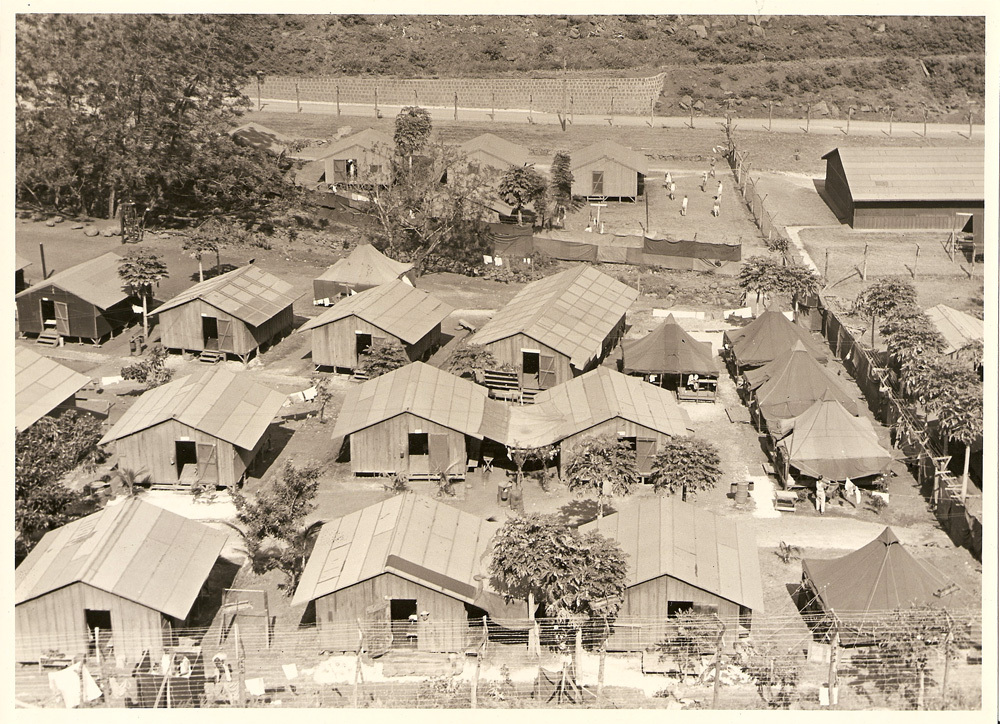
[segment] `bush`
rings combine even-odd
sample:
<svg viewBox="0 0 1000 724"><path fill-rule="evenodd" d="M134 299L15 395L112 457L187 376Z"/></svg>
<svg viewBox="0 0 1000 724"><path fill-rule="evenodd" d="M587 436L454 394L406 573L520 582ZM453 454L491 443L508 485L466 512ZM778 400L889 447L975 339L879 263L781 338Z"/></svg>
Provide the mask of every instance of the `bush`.
<svg viewBox="0 0 1000 724"><path fill-rule="evenodd" d="M375 342L359 356L359 369L367 375L370 380L377 377L409 364L410 361L401 345L394 340Z"/></svg>

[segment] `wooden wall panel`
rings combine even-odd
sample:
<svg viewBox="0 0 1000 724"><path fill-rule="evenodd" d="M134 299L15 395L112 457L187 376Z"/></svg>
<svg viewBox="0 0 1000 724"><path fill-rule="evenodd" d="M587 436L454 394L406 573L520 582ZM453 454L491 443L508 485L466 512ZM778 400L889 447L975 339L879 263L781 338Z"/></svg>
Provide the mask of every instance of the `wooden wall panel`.
<svg viewBox="0 0 1000 724"><path fill-rule="evenodd" d="M198 443L215 445L218 470L218 485L235 485L246 466L238 451L232 444L174 420L169 420L121 439L115 443L120 467L148 473L155 484L174 484L178 479L175 457L175 442L183 437Z"/></svg>
<svg viewBox="0 0 1000 724"><path fill-rule="evenodd" d="M402 346L409 361L421 361L432 345L441 342L441 326L437 325L419 340L411 345L370 322L352 315L311 330L312 340L312 356L314 365L354 369L358 363L356 352L356 333L361 332L395 341Z"/></svg>
<svg viewBox="0 0 1000 724"><path fill-rule="evenodd" d="M467 458L466 435L408 413L403 413L383 422L352 434L350 440L351 469L355 474L362 473L368 474L377 473L392 474L411 470L408 454L408 433L417 431L444 434L448 436L450 471L454 474L464 471Z"/></svg>
<svg viewBox="0 0 1000 724"><path fill-rule="evenodd" d="M568 381L575 376L569 357L523 334L519 333L483 346L489 349L499 362L503 362L514 366L520 375L522 368L522 349L537 349L544 355L552 355L555 359L555 385Z"/></svg>
<svg viewBox="0 0 1000 724"><path fill-rule="evenodd" d="M637 172L618 162L607 158L603 158L573 169L574 180L572 187L573 196L592 196L592 173L598 171L604 171L604 196L609 198L636 197L637 193Z"/></svg>
<svg viewBox="0 0 1000 724"><path fill-rule="evenodd" d="M52 285L48 285L16 299L18 315L18 328L19 332L38 334L45 330L40 309L40 303L43 298L67 304L69 317L69 336L89 339L101 336L110 330L105 322L105 331L99 332L97 320L101 313L100 309L72 294Z"/></svg>

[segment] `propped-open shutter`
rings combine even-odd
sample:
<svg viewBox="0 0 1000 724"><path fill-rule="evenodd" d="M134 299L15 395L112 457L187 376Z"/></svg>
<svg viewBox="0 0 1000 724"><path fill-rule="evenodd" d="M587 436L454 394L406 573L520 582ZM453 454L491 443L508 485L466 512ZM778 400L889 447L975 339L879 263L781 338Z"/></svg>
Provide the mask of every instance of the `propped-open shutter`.
<svg viewBox="0 0 1000 724"><path fill-rule="evenodd" d="M443 472L448 472L448 469L451 465L448 440L449 435L441 433L432 433L428 435L429 458L430 473L437 474Z"/></svg>
<svg viewBox="0 0 1000 724"><path fill-rule="evenodd" d="M371 656L379 656L389 651L392 643L392 636L390 622L390 601L386 600L372 604L366 608L362 629L364 640L363 647Z"/></svg>
<svg viewBox="0 0 1000 724"><path fill-rule="evenodd" d="M648 438L636 438L636 462L638 471L640 475L649 475L652 471L653 460L656 453L656 440Z"/></svg>
<svg viewBox="0 0 1000 724"><path fill-rule="evenodd" d="M200 482L207 483L216 483L218 480L217 451L216 445L209 443L197 443L197 460L198 478Z"/></svg>
<svg viewBox="0 0 1000 724"><path fill-rule="evenodd" d="M539 378L539 385L541 389L547 389L556 385L556 364L554 356L542 354L539 358L540 359Z"/></svg>
<svg viewBox="0 0 1000 724"><path fill-rule="evenodd" d="M383 345L388 344L390 338L384 337L376 336L372 335L372 346L379 345Z"/></svg>
<svg viewBox="0 0 1000 724"><path fill-rule="evenodd" d="M235 351L234 346L234 339L232 327L232 321L227 319L217 319L218 341L220 351Z"/></svg>
<svg viewBox="0 0 1000 724"><path fill-rule="evenodd" d="M334 166L334 179L327 179L328 182L338 182L346 180L347 172L346 160L334 160L333 164Z"/></svg>
<svg viewBox="0 0 1000 724"><path fill-rule="evenodd" d="M54 302L54 308L56 320L56 330L61 335L70 336L69 317L68 304L61 302Z"/></svg>

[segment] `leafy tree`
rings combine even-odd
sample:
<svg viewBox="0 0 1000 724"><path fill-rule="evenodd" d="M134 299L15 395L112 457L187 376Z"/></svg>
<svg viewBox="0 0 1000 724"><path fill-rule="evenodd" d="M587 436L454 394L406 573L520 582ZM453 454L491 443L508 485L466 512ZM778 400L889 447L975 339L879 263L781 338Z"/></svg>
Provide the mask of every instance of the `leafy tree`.
<svg viewBox="0 0 1000 724"><path fill-rule="evenodd" d="M751 644L742 644L742 655L739 659L739 666L753 681L762 700L772 709L788 709L796 694L799 673L794 662L773 646L763 647Z"/></svg>
<svg viewBox="0 0 1000 724"><path fill-rule="evenodd" d="M718 450L713 443L693 438L670 437L663 443L654 459L650 479L657 491L665 491L669 494L681 493L683 500L687 501L689 496L693 497L698 491L713 489L722 477L721 461Z"/></svg>
<svg viewBox="0 0 1000 724"><path fill-rule="evenodd" d="M566 213L572 204L572 185L574 178L570 169L571 161L570 154L563 152L556 152L553 158L550 174L551 179L550 186L550 194L555 207L555 215L560 225L564 225Z"/></svg>
<svg viewBox="0 0 1000 724"><path fill-rule="evenodd" d="M791 298L809 296L818 293L820 286L820 277L811 269L803 264L795 262L784 265L781 269L779 277L779 291L788 294Z"/></svg>
<svg viewBox="0 0 1000 724"><path fill-rule="evenodd" d="M333 395L329 385L329 378L318 376L312 378L311 383L316 391L315 403L319 410L319 421L323 424L325 421L324 416L326 407L332 399Z"/></svg>
<svg viewBox="0 0 1000 724"><path fill-rule="evenodd" d="M219 242L205 236L198 235L187 239L183 244L183 249L189 252L190 256L198 261L199 283L204 281L203 263L203 255L207 253L215 253L217 262L216 269L221 267L220 251Z"/></svg>
<svg viewBox="0 0 1000 724"><path fill-rule="evenodd" d="M862 290L858 295L855 301L855 309L858 313L871 318L871 344L874 349L876 323L879 318L884 319L895 310L917 305L917 298L916 289L910 281L896 277L884 277Z"/></svg>
<svg viewBox="0 0 1000 724"><path fill-rule="evenodd" d="M463 340L455 349L447 364L446 370L456 376L474 379L477 373L487 369L496 369L497 361L495 357L488 348L477 345L471 345Z"/></svg>
<svg viewBox="0 0 1000 724"><path fill-rule="evenodd" d="M165 366L165 360L168 354L167 350L160 345L154 345L146 356L137 362L121 368L121 376L126 380L133 380L140 383L145 384L146 389L152 389L170 381L173 376L173 370Z"/></svg>
<svg viewBox="0 0 1000 724"><path fill-rule="evenodd" d="M123 284L123 289L133 295L141 297L143 309L143 328L144 338L148 338L149 334L148 325L148 301L152 294L152 286L168 276L167 267L159 257L145 250L135 249L128 252L121 260L118 271Z"/></svg>
<svg viewBox="0 0 1000 724"><path fill-rule="evenodd" d="M17 18L16 95L17 196L24 201L71 212L111 217L119 200L130 200L150 209L148 217L189 219L217 214L254 221L279 209L292 188L284 176L283 162L262 151L237 145L226 131L251 103L241 92L257 62L257 53L250 39L261 20L251 15L122 15L26 14Z"/></svg>
<svg viewBox="0 0 1000 724"><path fill-rule="evenodd" d="M661 660L670 657L677 659L685 672L698 669L702 656L713 653L718 645L722 624L718 617L708 614L685 610L670 619L664 638L657 646ZM700 675L700 679L703 683L710 668L705 668Z"/></svg>
<svg viewBox="0 0 1000 724"><path fill-rule="evenodd" d="M388 340L384 342L375 342L359 356L359 369L367 375L370 380L377 377L409 364L410 361L401 345L394 340Z"/></svg>
<svg viewBox="0 0 1000 724"><path fill-rule="evenodd" d="M314 501L319 485L320 468L312 463L299 467L287 461L279 475L270 488L259 492L252 498L239 491L233 491L232 496L237 509L237 519L256 573L262 573L273 568L281 570L288 579L285 589L290 596L293 591L304 565L311 539L317 528L316 524L305 526L303 520L315 507ZM265 551L264 543L269 540L275 541L277 545Z"/></svg>
<svg viewBox="0 0 1000 724"><path fill-rule="evenodd" d="M737 275L737 281L744 294L755 293L757 303L760 303L761 295L768 295L781 290L781 265L775 261L762 256L752 256L742 264Z"/></svg>
<svg viewBox="0 0 1000 724"><path fill-rule="evenodd" d="M118 480L122 491L127 496L134 496L137 488L151 483L151 476L147 473L130 468L124 467L119 467L114 473L114 477Z"/></svg>
<svg viewBox="0 0 1000 724"><path fill-rule="evenodd" d="M413 163L413 156L421 152L429 141L432 129L432 123L430 115L426 109L414 106L402 108L396 117L395 122L394 141L397 153L408 161L408 168L412 169Z"/></svg>
<svg viewBox="0 0 1000 724"><path fill-rule="evenodd" d="M546 183L544 177L531 166L511 167L506 170L500 178L497 190L503 201L516 209L519 225L523 224L522 211L528 204L536 204L536 212L539 205L543 203L546 190Z"/></svg>
<svg viewBox="0 0 1000 724"><path fill-rule="evenodd" d="M15 434L15 525L18 535L20 552L26 553L49 530L69 522L76 517L71 510L83 499L80 494L65 487L58 482L63 475L81 464L95 464L104 457L97 445L102 435L100 422L91 415L74 410L69 410L56 417L43 417L26 430Z"/></svg>
<svg viewBox="0 0 1000 724"><path fill-rule="evenodd" d="M603 517L604 503L607 497L628 495L640 480L634 451L627 441L611 434L586 439L577 447L569 451L564 467L569 489L576 492L596 494L598 502L598 518Z"/></svg>
<svg viewBox="0 0 1000 724"><path fill-rule="evenodd" d="M898 364L904 379L908 379L914 370L924 364L929 357L938 353L944 348L944 340L925 313L915 306L893 308L879 330L885 339L888 356Z"/></svg>
<svg viewBox="0 0 1000 724"><path fill-rule="evenodd" d="M962 481L962 495L964 500L967 493L971 446L983 438L983 385L976 380L976 384L970 384L945 389L932 403L932 410L937 413L939 428L949 439L957 441L965 445L965 451Z"/></svg>
<svg viewBox="0 0 1000 724"><path fill-rule="evenodd" d="M906 394L921 404L930 407L943 394L949 390L974 387L980 384L979 376L966 364L938 355L925 357L922 364L914 367L904 381L904 387Z"/></svg>

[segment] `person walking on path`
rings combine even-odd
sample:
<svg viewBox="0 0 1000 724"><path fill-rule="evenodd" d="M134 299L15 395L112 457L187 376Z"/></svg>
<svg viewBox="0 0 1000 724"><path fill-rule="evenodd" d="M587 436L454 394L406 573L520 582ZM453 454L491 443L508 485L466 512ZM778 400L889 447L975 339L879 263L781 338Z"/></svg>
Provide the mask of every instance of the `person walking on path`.
<svg viewBox="0 0 1000 724"><path fill-rule="evenodd" d="M714 203L711 214L712 212L713 217L719 217L720 213L720 202L719 197L715 197Z"/></svg>
<svg viewBox="0 0 1000 724"><path fill-rule="evenodd" d="M716 161L714 157L710 159L710 170L709 174L712 178L716 178Z"/></svg>
<svg viewBox="0 0 1000 724"><path fill-rule="evenodd" d="M688 197L685 195L682 200L681 205L681 211L680 209L681 216L687 216Z"/></svg>
<svg viewBox="0 0 1000 724"><path fill-rule="evenodd" d="M716 195L720 200L722 193L723 189L723 185L722 181L719 181Z"/></svg>
<svg viewBox="0 0 1000 724"><path fill-rule="evenodd" d="M825 514L826 500L826 483L825 478L821 476L821 477L817 479L816 486L816 509L821 515Z"/></svg>
<svg viewBox="0 0 1000 724"><path fill-rule="evenodd" d="M671 174L668 170L665 174L664 185L665 188L670 186L672 183L672 176Z"/></svg>
<svg viewBox="0 0 1000 724"><path fill-rule="evenodd" d="M675 183L671 181L669 185L669 196L670 200L674 200L675 199L675 195L676 185Z"/></svg>
<svg viewBox="0 0 1000 724"><path fill-rule="evenodd" d="M708 176L708 172L703 172L702 179L700 187L702 192L705 192L707 185Z"/></svg>

